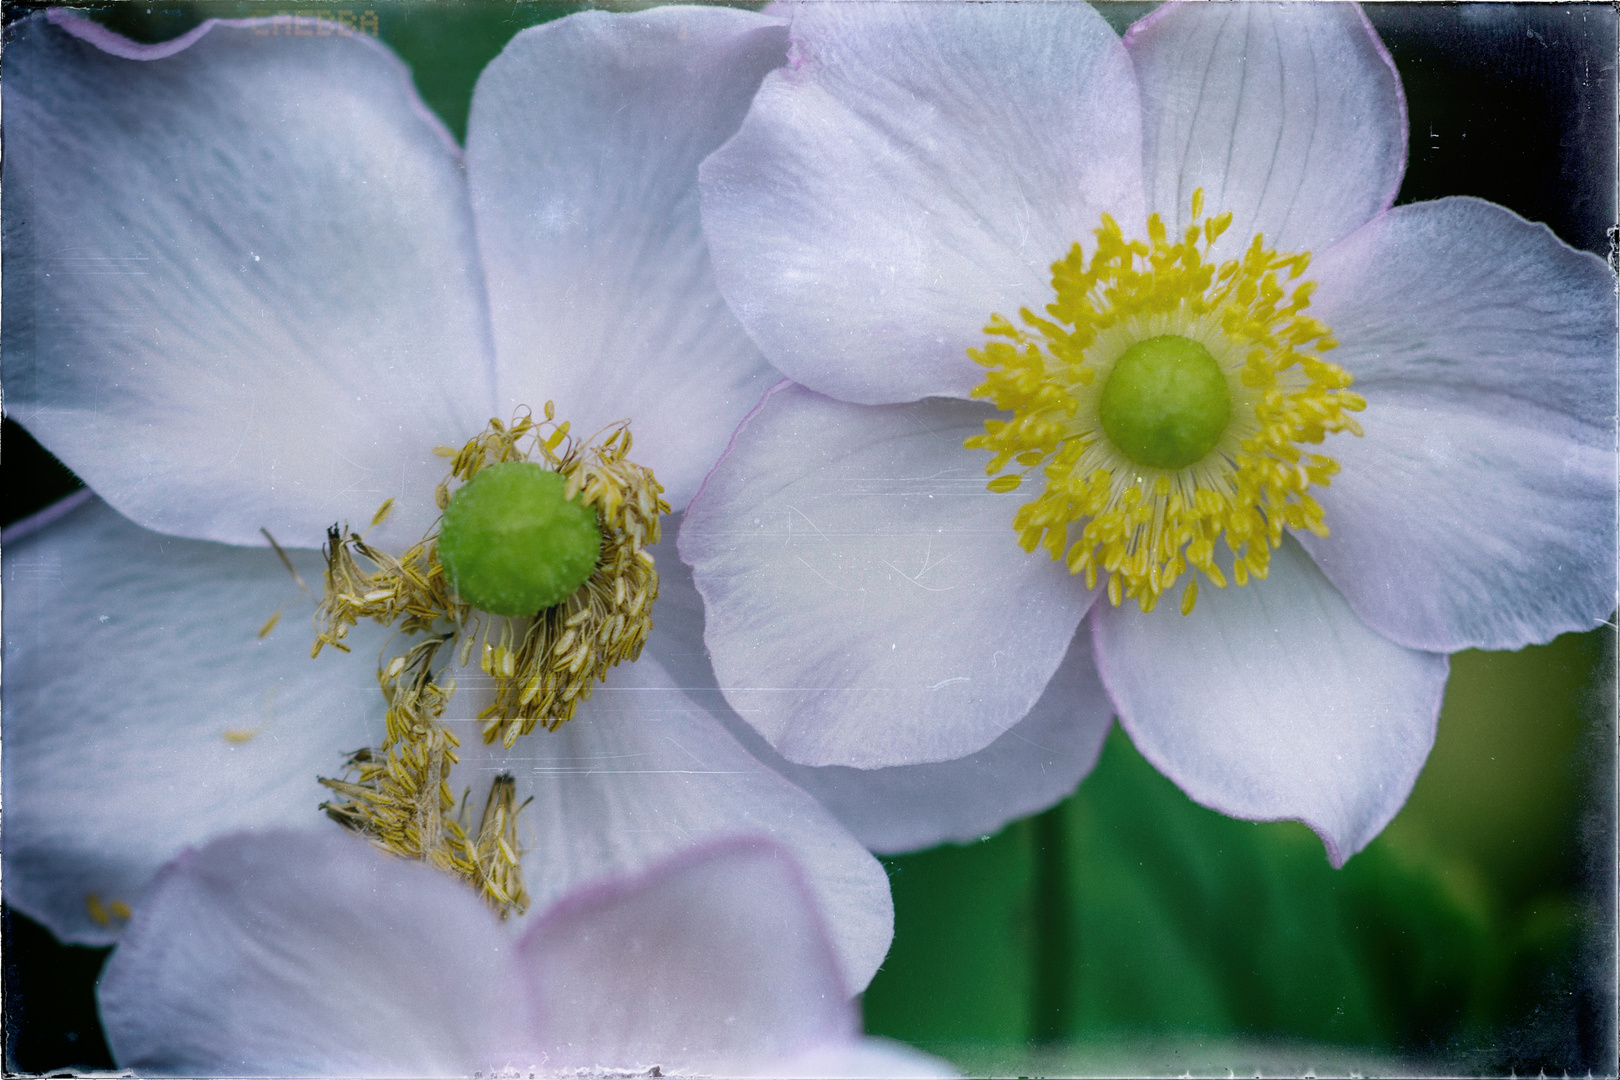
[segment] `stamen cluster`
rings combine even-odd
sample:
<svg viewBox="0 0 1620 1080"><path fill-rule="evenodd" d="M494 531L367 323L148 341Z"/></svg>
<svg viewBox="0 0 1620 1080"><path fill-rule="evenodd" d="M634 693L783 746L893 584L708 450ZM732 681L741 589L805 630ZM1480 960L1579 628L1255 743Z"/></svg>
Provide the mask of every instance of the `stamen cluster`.
<svg viewBox="0 0 1620 1080"><path fill-rule="evenodd" d="M477 610L459 599L437 554L437 524L422 541L397 558L366 543L361 533L329 530L324 595L316 614L317 636L312 656L328 645L348 652L344 637L361 618L396 627L398 635L420 639L379 666L378 680L389 703L383 745L350 755L345 780L321 780L343 800L323 805L329 815L403 856L423 859L469 878L501 912L525 907L511 778L497 779L475 834L471 832L464 803L458 812L447 779L460 742L441 719L456 683L434 667L442 652L466 667L475 651L494 688L493 701L479 713L484 741L510 745L542 723L551 731L570 719L613 665L637 658L648 634L659 581L649 547L659 541L661 515L670 511L652 472L627 460L632 438L625 422L579 444L548 401L543 422L522 411L508 425L496 420L459 450L441 446L435 452L452 460L450 474L434 492L440 510L449 506L452 482L468 482L482 469L501 462L534 460L566 477L565 496L595 511L602 538L599 562L586 582L564 601L529 618L508 618ZM391 500L372 518L375 526L388 516Z"/></svg>
<svg viewBox="0 0 1620 1080"><path fill-rule="evenodd" d="M996 313L984 331L994 339L968 355L989 371L975 392L1013 417L987 421L985 434L968 438L966 447L991 450L989 490L1010 493L1038 466L1046 479L1043 492L1016 512L1013 523L1025 551L1044 548L1094 587L1102 570L1112 604L1134 596L1145 613L1192 566L1222 588L1226 579L1215 561L1215 542L1223 536L1234 555L1233 575L1239 585L1268 573L1270 550L1280 544L1284 526L1327 535L1322 509L1306 491L1312 484L1326 486L1339 467L1330 457L1301 451L1336 431L1362 432L1350 413L1366 407L1345 370L1314 355L1336 347L1328 326L1304 314L1315 283L1288 286L1308 268L1309 253L1278 255L1257 235L1242 257L1215 265L1207 254L1232 221L1229 213L1202 220L1202 191L1192 197L1192 223L1174 244L1156 213L1147 222L1148 240L1126 240L1118 224L1105 213L1089 260L1078 243L1052 269L1056 297L1043 318L1022 308L1023 329ZM1182 469L1159 469L1130 460L1106 438L1097 405L1113 363L1134 343L1170 333L1204 344L1225 371L1233 416L1220 440L1203 459ZM1182 613L1190 612L1196 599L1196 579L1183 594ZM1014 461L1022 471L999 476ZM1071 544L1071 527L1083 522Z"/></svg>
<svg viewBox="0 0 1620 1080"><path fill-rule="evenodd" d="M507 773L495 778L476 831L470 830L465 797L458 812L448 780L460 741L440 719L456 688L453 680L436 681L432 667L436 652L453 639L447 635L437 635L420 642L385 668L380 680L389 703L383 747L358 749L345 763L346 780L321 778L319 783L341 796L320 806L332 819L369 837L392 854L424 861L469 881L503 917L512 911L523 912L529 903L521 868L521 849L516 833L515 782Z"/></svg>

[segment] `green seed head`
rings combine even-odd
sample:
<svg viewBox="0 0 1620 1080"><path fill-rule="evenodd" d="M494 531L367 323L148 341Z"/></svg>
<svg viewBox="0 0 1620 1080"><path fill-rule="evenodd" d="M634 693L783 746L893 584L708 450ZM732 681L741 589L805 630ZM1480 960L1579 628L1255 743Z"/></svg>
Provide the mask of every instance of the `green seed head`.
<svg viewBox="0 0 1620 1080"><path fill-rule="evenodd" d="M1230 420L1231 406L1225 376L1208 350L1197 341L1174 334L1140 341L1122 353L1105 383L1100 404L1100 417L1105 434L1125 456L1140 465L1177 470L1200 460L1215 446Z"/></svg>
<svg viewBox="0 0 1620 1080"><path fill-rule="evenodd" d="M601 537L594 511L564 496L565 477L531 462L507 462L484 468L453 494L440 527L438 554L461 601L500 616L529 616L563 601L589 578L600 555Z"/></svg>

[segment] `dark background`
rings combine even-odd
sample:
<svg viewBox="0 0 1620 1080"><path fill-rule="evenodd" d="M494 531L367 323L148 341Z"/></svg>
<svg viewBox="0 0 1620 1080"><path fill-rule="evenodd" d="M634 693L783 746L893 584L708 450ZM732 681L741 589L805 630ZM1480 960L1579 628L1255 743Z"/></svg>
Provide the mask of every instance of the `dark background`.
<svg viewBox="0 0 1620 1080"><path fill-rule="evenodd" d="M1068 802L977 843L887 860L897 908L895 948L864 999L868 1028L942 1053L969 1071L1046 1072L1321 1071L1611 1074L1616 1070L1614 914L1615 640L1609 628L1512 653L1456 655L1435 750L1407 806L1381 837L1338 872L1328 867L1319 842L1300 825L1236 822L1195 806L1145 763L1116 728L1097 769ZM1410 109L1411 151L1400 203L1456 194L1479 195L1548 225L1569 244L1608 257L1615 216L1615 11L1607 5L1374 4L1366 9L1400 69ZM4 1043L7 1072L113 1067L96 1019L93 985L106 951L61 946L40 926L9 910L4 915ZM517 30L583 6L545 3L346 4L376 12L379 35L411 64L423 97L461 137L476 74ZM8 419L0 443L0 521L12 523L77 487L79 482ZM96 16L129 36L153 42L181 34L209 14L323 13L323 5L108 4ZM1153 5L1106 4L1098 7L1121 30ZM7 4L7 26L34 7Z"/></svg>

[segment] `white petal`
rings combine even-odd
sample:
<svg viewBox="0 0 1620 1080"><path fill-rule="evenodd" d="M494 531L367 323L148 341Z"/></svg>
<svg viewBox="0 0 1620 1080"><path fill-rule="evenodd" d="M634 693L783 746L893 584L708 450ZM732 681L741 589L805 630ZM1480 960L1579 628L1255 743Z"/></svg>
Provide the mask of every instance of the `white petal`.
<svg viewBox="0 0 1620 1080"><path fill-rule="evenodd" d="M372 540L396 548L415 541L436 516L431 490L446 471L433 446L460 443L483 426L494 406L492 363L470 211L457 153L416 97L405 65L365 36L270 36L267 23L207 24L177 48L142 49L72 16L31 20L8 50L4 349L8 412L113 505L149 529L200 538L256 545L265 526L287 545L317 547L334 520L363 526L386 498L397 498L395 513Z"/></svg>
<svg viewBox="0 0 1620 1080"><path fill-rule="evenodd" d="M776 1080L815 1080L887 1078L918 1080L926 1078L956 1077L960 1075L950 1064L897 1042L878 1037L828 1044L789 1059L772 1061L737 1070L736 1076L754 1076Z"/></svg>
<svg viewBox="0 0 1620 1080"><path fill-rule="evenodd" d="M1240 587L1202 588L1194 612L1182 617L1178 605L1163 604L1145 616L1133 604L1095 607L1094 631L1099 669L1127 732L1143 755L1195 800L1231 816L1260 820L1299 819L1320 834L1336 867L1369 842L1403 805L1432 745L1448 666L1446 656L1403 649L1362 624L1296 543L1287 537L1271 558L1269 578Z"/></svg>
<svg viewBox="0 0 1620 1080"><path fill-rule="evenodd" d="M582 435L624 418L632 419L637 461L653 469L677 509L690 499L737 424L777 376L720 299L701 232L697 191L697 164L736 130L763 75L783 61L787 32L779 20L727 9L667 8L626 14L581 13L520 33L481 76L473 99L468 142L469 175L490 286L503 403L538 408L549 398Z"/></svg>
<svg viewBox="0 0 1620 1080"><path fill-rule="evenodd" d="M384 855L331 824L322 830L233 834L178 858L161 872L102 976L98 997L110 1044L120 1065L140 1072L191 1075L459 1075L503 1065L520 1047L521 1000L508 938L474 893L446 874Z"/></svg>
<svg viewBox="0 0 1620 1080"><path fill-rule="evenodd" d="M1615 277L1597 257L1564 247L1546 228L1479 200L1455 198L1400 207L1372 221L1313 265L1321 286L1311 312L1330 324L1342 346L1328 356L1351 371L1369 406L1360 416L1366 437L1335 436L1324 448L1343 468L1318 496L1331 536L1300 539L1360 616L1382 633L1409 647L1449 652L1464 648L1511 649L1600 624L1615 607Z"/></svg>
<svg viewBox="0 0 1620 1080"><path fill-rule="evenodd" d="M793 7L789 67L767 76L738 135L702 166L703 219L725 298L773 364L799 382L843 400L882 404L942 394L965 396L983 377L964 350L984 343L983 327L995 311L1015 319L1022 305L1039 310L1051 297L1049 266L1078 241L1089 241L1105 210L1127 222L1141 219L1139 106L1130 64L1116 36L1091 8L1077 4L811 4Z"/></svg>
<svg viewBox="0 0 1620 1080"><path fill-rule="evenodd" d="M5 550L4 881L6 900L66 941L103 944L114 940L124 925L112 905L133 903L152 873L186 846L235 828L314 824L327 793L316 776L340 776L344 755L381 738L382 701L375 684L375 659L383 635L364 627L352 632L354 652L310 658L312 606L267 545L251 549L169 538L140 529L96 501ZM305 581L320 585L320 556L290 552ZM256 634L278 610L283 618L265 639Z"/></svg>
<svg viewBox="0 0 1620 1080"><path fill-rule="evenodd" d="M679 539L680 556L691 565L706 608L705 640L726 698L785 758L804 764L867 768L952 760L983 749L1029 712L1061 660L1092 595L1048 557L1022 552L1010 524L1020 498L985 491L981 454L961 448L992 412L985 406L938 399L903 406L871 407L843 404L786 383L746 422L687 513Z"/></svg>
<svg viewBox="0 0 1620 1080"><path fill-rule="evenodd" d="M1215 249L1217 259L1237 257L1258 232L1276 251L1322 251L1392 203L1404 172L1407 142L1406 102L1393 62L1359 9L1351 4L1189 4L1166 5L1131 28L1124 37L1142 89L1144 172L1149 211L1161 214L1174 231L1188 222L1193 192L1202 187L1208 216L1231 211L1233 224Z"/></svg>
<svg viewBox="0 0 1620 1080"><path fill-rule="evenodd" d="M666 539L655 551L661 576L654 630L646 646L687 692L718 718L748 751L818 799L869 849L884 855L924 849L946 841L967 842L995 832L1012 820L1040 811L1068 796L1095 764L1114 712L1095 672L1089 629L1083 624L1044 693L1029 714L979 752L952 761L873 769L797 765L781 757L725 702L702 643L703 607L688 568L675 557L673 538L678 526L666 521Z"/></svg>
<svg viewBox="0 0 1620 1080"><path fill-rule="evenodd" d="M870 849L882 855L927 849L945 841L965 843L992 835L1012 821L1044 810L1072 794L1096 763L1112 720L1113 708L1098 679L1088 629L1082 624L1064 659L1030 713L981 751L952 761L867 770L836 766L795 766L783 760L779 771L825 804Z"/></svg>
<svg viewBox="0 0 1620 1080"><path fill-rule="evenodd" d="M726 1066L751 1058L794 1055L823 1043L849 1040L858 1023L813 897L785 847L757 840L735 840L703 847L660 865L639 879L614 881L572 894L528 929L519 948L519 960L530 987L534 1032L549 1070L699 1071L732 1073Z"/></svg>
<svg viewBox="0 0 1620 1080"><path fill-rule="evenodd" d="M644 654L639 662L619 665L574 718L552 733L539 728L507 750L483 745L471 720L459 721L462 763L451 778L454 791L469 787L481 799L495 774L514 774L518 801L534 798L519 819L519 838L530 855L523 863L535 911L585 884L640 871L706 840L741 835L765 836L785 846L799 862L828 921L849 995L864 989L886 953L892 937L892 904L883 867L814 800L752 757L715 720L681 692L653 658ZM465 679L448 715L476 715L477 682Z"/></svg>

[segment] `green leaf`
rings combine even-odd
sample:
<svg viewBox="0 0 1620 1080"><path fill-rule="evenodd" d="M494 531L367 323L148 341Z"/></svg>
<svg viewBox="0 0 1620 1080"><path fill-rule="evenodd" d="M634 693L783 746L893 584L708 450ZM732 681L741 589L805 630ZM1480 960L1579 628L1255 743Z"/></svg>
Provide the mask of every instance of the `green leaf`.
<svg viewBox="0 0 1620 1080"><path fill-rule="evenodd" d="M1032 887L1035 862L1032 826L1021 821L982 842L965 846L950 845L919 854L886 860L896 907L895 940L887 959L865 995L864 1008L869 1030L925 1046L961 1042L1021 1043L1028 1038L1031 1007Z"/></svg>

